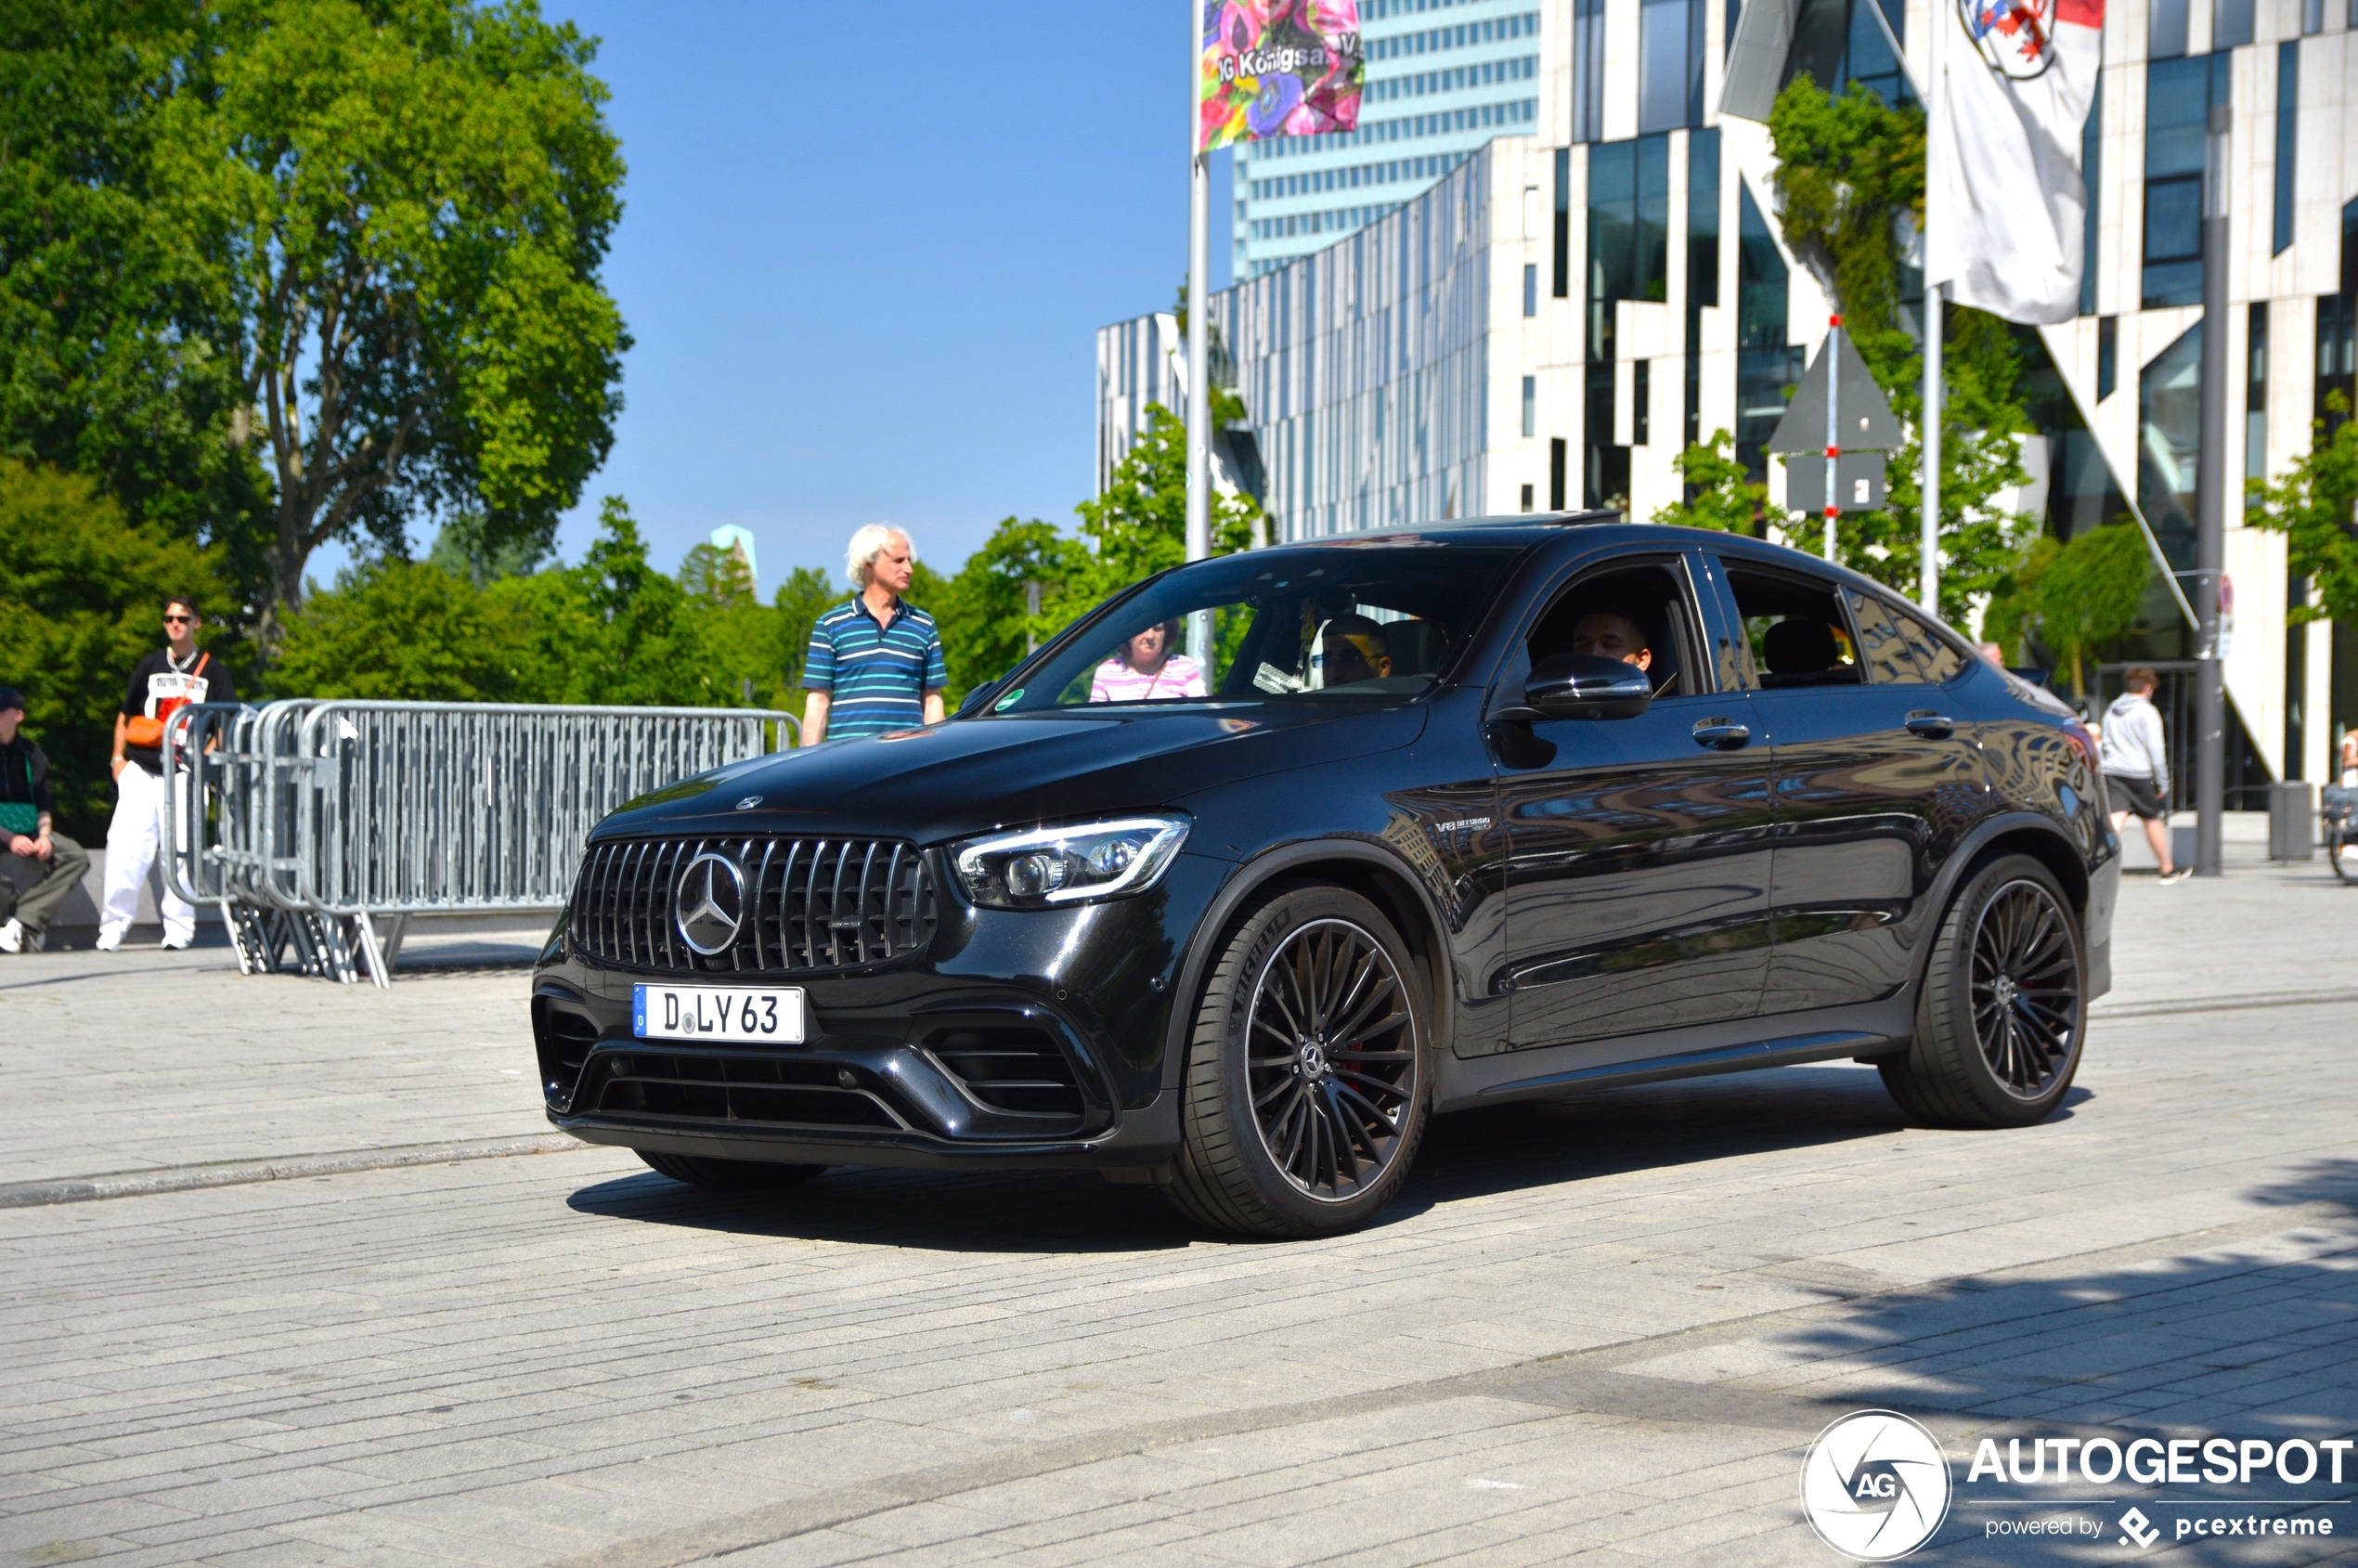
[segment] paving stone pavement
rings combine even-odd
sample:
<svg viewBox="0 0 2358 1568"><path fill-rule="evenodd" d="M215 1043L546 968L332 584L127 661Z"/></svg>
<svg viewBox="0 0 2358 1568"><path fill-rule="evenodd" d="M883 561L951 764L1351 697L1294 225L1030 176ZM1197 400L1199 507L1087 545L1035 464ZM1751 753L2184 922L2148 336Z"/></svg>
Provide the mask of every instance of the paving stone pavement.
<svg viewBox="0 0 2358 1568"><path fill-rule="evenodd" d="M1485 1111L1437 1121L1404 1201L1366 1234L1312 1244L1247 1245L1194 1233L1148 1190L1058 1176L836 1172L785 1203L691 1193L610 1149L441 1163L0 1212L0 1562L188 1563L1837 1563L1801 1519L1797 1471L1812 1435L1839 1415L1878 1405L1924 1420L1956 1461L1957 1502L1920 1562L2287 1563L2358 1560L2358 1458L2306 1485L2056 1488L1965 1478L1980 1438L2358 1437L2358 1061L2349 1048L2358 898L2323 869L2241 863L2222 881L2126 888L2109 997L2066 1114L2021 1133L1950 1134L1906 1128L1868 1068L1816 1066ZM419 976L380 993L183 965L71 969L65 955L0 963L0 1068L9 1179L543 1132L528 1071L518 975ZM2331 1536L2173 1540L2175 1519L2269 1510L2335 1523ZM1994 1523L2073 1516L2103 1525L2093 1539L1993 1536ZM2150 1553L2117 1543L2115 1520L2132 1502L2166 1528ZM169 993L177 1032L138 1027Z"/></svg>

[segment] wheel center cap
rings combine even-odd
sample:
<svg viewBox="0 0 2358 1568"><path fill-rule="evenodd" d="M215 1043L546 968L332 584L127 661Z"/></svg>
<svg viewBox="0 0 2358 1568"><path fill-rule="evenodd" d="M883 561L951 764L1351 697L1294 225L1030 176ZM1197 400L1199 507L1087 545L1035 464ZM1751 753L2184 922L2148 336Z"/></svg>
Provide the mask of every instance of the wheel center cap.
<svg viewBox="0 0 2358 1568"><path fill-rule="evenodd" d="M1298 1058L1301 1070L1306 1077L1316 1078L1323 1077L1328 1069L1323 1042L1315 1038L1302 1041L1299 1050Z"/></svg>
<svg viewBox="0 0 2358 1568"><path fill-rule="evenodd" d="M2011 976L2000 976L1995 983L1994 990L1995 1000L2000 1006L2011 1006L2016 999L2018 992L2017 983Z"/></svg>

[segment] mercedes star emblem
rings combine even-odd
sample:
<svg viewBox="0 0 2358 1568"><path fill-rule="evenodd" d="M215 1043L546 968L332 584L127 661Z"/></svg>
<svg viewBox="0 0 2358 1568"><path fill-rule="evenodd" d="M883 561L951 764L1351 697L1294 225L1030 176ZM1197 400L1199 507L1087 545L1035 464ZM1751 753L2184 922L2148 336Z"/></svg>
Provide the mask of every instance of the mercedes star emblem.
<svg viewBox="0 0 2358 1568"><path fill-rule="evenodd" d="M675 914L677 927L689 947L699 954L711 955L727 951L735 943L743 918L744 891L742 871L732 860L719 853L704 852L693 859L680 877L676 893Z"/></svg>

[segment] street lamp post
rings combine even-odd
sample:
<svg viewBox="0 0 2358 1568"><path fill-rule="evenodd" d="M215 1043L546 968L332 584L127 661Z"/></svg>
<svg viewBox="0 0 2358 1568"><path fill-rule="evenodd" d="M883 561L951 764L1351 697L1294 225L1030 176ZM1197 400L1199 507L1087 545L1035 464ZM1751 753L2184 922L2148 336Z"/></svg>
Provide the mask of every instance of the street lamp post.
<svg viewBox="0 0 2358 1568"><path fill-rule="evenodd" d="M2202 320L2195 608L2197 619L2196 729L2196 876L2221 875L2221 816L2223 800L2223 680L2220 643L2220 592L2223 564L2226 430L2229 372L2228 243L2228 153L2231 110L2215 104L2209 110L2202 229Z"/></svg>

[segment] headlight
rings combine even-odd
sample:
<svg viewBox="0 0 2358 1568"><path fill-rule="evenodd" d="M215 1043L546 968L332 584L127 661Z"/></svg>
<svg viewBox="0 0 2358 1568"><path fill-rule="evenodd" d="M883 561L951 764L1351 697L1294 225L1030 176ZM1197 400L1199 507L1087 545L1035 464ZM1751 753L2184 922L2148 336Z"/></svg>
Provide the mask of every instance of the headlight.
<svg viewBox="0 0 2358 1568"><path fill-rule="evenodd" d="M973 839L952 847L951 856L966 896L979 906L1010 909L1035 909L1136 893L1153 885L1177 853L1189 831L1187 818L1150 816L1040 829Z"/></svg>

